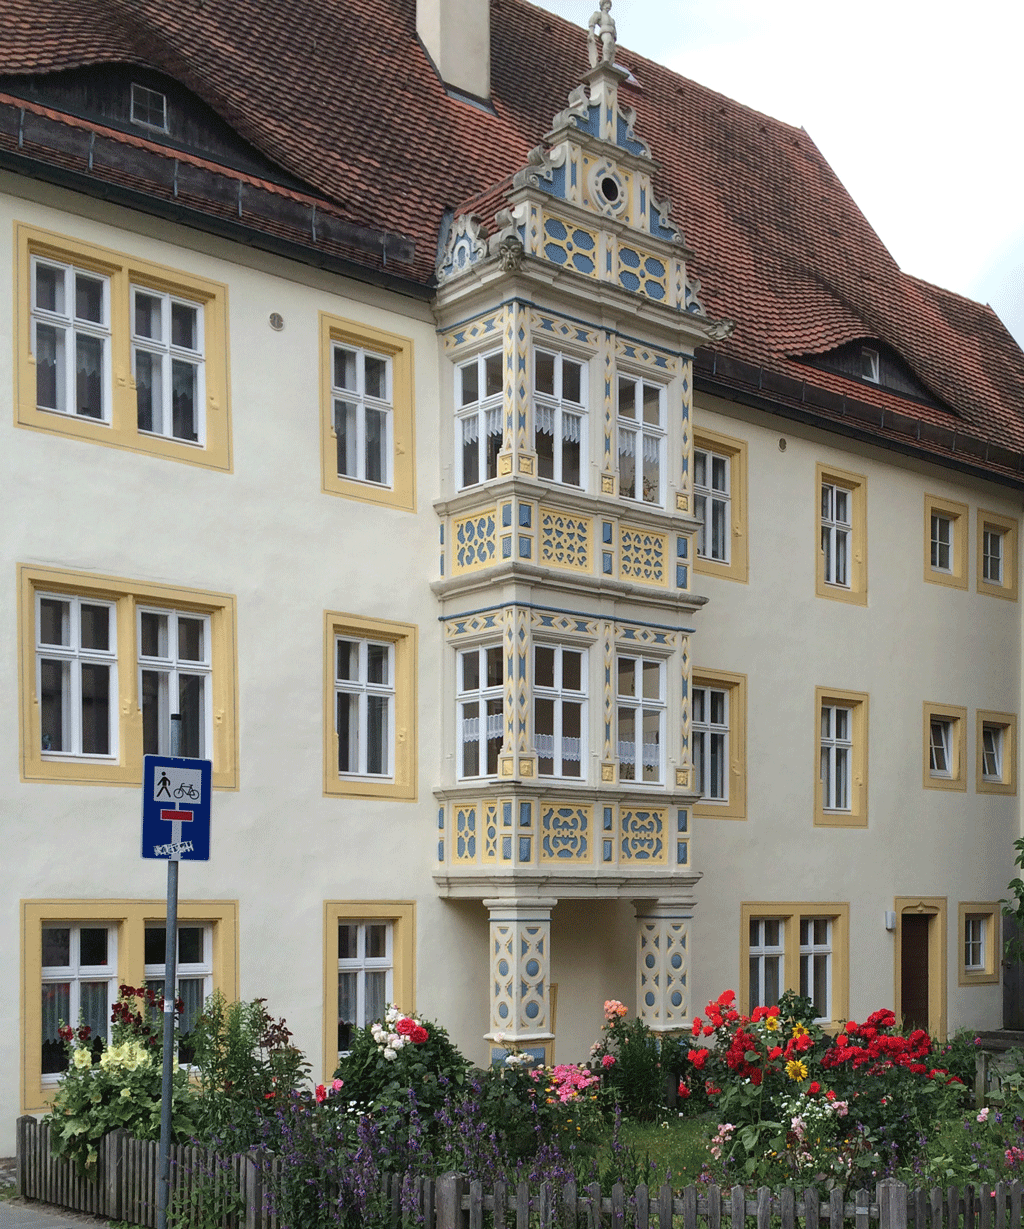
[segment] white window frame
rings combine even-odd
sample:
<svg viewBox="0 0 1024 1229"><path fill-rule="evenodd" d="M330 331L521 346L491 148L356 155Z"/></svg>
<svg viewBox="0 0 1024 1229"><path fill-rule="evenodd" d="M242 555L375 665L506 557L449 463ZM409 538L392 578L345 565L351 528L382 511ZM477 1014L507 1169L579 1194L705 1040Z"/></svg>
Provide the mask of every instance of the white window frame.
<svg viewBox="0 0 1024 1229"><path fill-rule="evenodd" d="M953 778L953 720L931 715L929 723L929 771L931 776L947 779Z"/></svg>
<svg viewBox="0 0 1024 1229"><path fill-rule="evenodd" d="M954 566L954 518L939 511L932 510L930 516L930 557L932 570L952 575ZM945 562L941 561L945 551Z"/></svg>
<svg viewBox="0 0 1024 1229"><path fill-rule="evenodd" d="M357 956L343 959L339 954L337 961L338 971L338 1027L342 1023L340 1015L341 975L356 972L356 1020L352 1024L352 1028L362 1028L374 1022L367 1014L366 976L368 972L385 972L384 1004L392 1002L394 997L394 922L384 919L357 920L345 918L337 921L338 930L343 925L357 927ZM366 930L372 926L381 926L385 928L386 948L385 957L370 957L366 955ZM348 1053L338 1048L338 1058Z"/></svg>
<svg viewBox="0 0 1024 1229"><path fill-rule="evenodd" d="M815 957L825 956L825 983L823 996L825 1012L814 1017L818 1023L832 1019L833 919L829 917L818 917L811 915L800 915L795 920L798 924L800 993L814 1002L818 988L815 967ZM816 942L814 936L814 925L823 921L826 926L826 937L823 943ZM806 941L804 935L805 925L808 936Z"/></svg>
<svg viewBox="0 0 1024 1229"><path fill-rule="evenodd" d="M697 534L697 556L725 564L731 563L732 521L732 457L706 448L694 448L694 511L699 523ZM723 479L721 486L716 481L716 463L721 463ZM711 532L710 551L708 541L709 507ZM720 534L720 541L715 540L716 528Z"/></svg>
<svg viewBox="0 0 1024 1229"><path fill-rule="evenodd" d="M338 739L338 758L336 769L340 779L362 778L377 781L393 781L395 760L395 715L396 693L395 668L395 644L389 641L336 633L333 639L334 705L334 729ZM369 771L367 767L368 732L368 700L373 696L387 698L387 771L379 773ZM357 769L344 771L339 767L342 741L338 722L339 699L342 695L358 697L358 728L356 732ZM338 647L341 641L358 645L358 679L351 680L338 678ZM386 650L388 683L381 684L368 681L368 650L371 645Z"/></svg>
<svg viewBox="0 0 1024 1229"><path fill-rule="evenodd" d="M118 998L118 927L116 922L99 920L78 922L61 919L43 922L42 930L67 929L71 932L69 938L71 963L65 966L42 966L41 995L47 985L69 983L69 1013L65 1024L77 1030L82 1009L81 1000L81 983L107 983L107 1014L101 1039L109 1043L110 1031L109 1011ZM80 961L80 936L82 929L105 929L107 933L107 960L105 965L91 966L82 965ZM62 1073L41 1073L43 1086L58 1084ZM41 1024L45 1031L45 1010ZM40 1046L46 1037L40 1036ZM38 1060L42 1064L41 1051Z"/></svg>
<svg viewBox="0 0 1024 1229"><path fill-rule="evenodd" d="M51 328L64 338L58 344L55 359L55 406L46 406L38 404L38 365L36 382L36 409L109 426L111 421L112 387L110 276L46 257L32 256L31 261L31 351L38 364L38 331L40 327ZM79 412L77 391L77 341L79 337L96 339L101 344L100 416ZM74 306L76 302L76 279L80 276L101 285L101 321L93 321L77 316ZM62 275L64 310L51 310L38 304L38 274L40 266Z"/></svg>
<svg viewBox="0 0 1024 1229"><path fill-rule="evenodd" d="M375 488L393 489L394 385L393 361L390 355L343 341L332 341L330 359L331 433L336 445L334 464L339 479L364 483ZM355 472L341 472L338 468L337 443L341 436L338 419L340 402L351 405L355 408ZM367 477L366 418L368 410L381 416L383 423L380 452L382 478ZM371 396L366 390L366 361L368 357L383 364L385 375L385 398ZM356 389L346 389L336 381L337 358L339 351L355 355Z"/></svg>
<svg viewBox="0 0 1024 1229"><path fill-rule="evenodd" d="M157 721L157 746L144 749L149 754L171 755L171 717L180 714L180 685L183 677L202 678L201 722L198 748L181 748L179 755L189 756L198 751L194 758L209 758L213 743L213 702L210 616L190 611L171 609L139 604L136 608L136 630L138 650L138 693L140 710L145 711L144 673L160 675ZM143 651L143 619L146 614L166 619L167 653L162 655L146 655ZM196 660L180 657L179 622L181 618L202 623L202 660Z"/></svg>
<svg viewBox="0 0 1024 1229"><path fill-rule="evenodd" d="M964 918L963 951L963 968L966 973L987 973L986 932L990 919L983 914L966 914Z"/></svg>
<svg viewBox="0 0 1024 1229"><path fill-rule="evenodd" d="M694 788L701 796L703 802L726 804L729 800L730 754L730 688L716 687L701 683L691 687L691 755L695 778ZM720 793L707 793L709 770L717 755L720 768ZM717 722L712 719L712 700L721 697L723 719ZM700 707L697 700L698 692L702 697ZM702 716L697 717L698 707L702 708Z"/></svg>
<svg viewBox="0 0 1024 1229"><path fill-rule="evenodd" d="M137 427L140 434L157 436L198 447L206 447L206 414L205 319L203 304L178 295L158 291L143 285L132 285L130 299L130 330L132 375L136 385L136 397L138 401L138 355L144 353L159 359L161 368L159 394L161 422L159 426ZM174 428L173 385L173 365L177 362L195 369L194 412L195 438L186 434L177 434ZM174 344L172 330L172 315L175 305L195 313L196 348ZM160 304L160 335L155 338L137 332L137 300L139 296L155 300Z"/></svg>
<svg viewBox="0 0 1024 1229"><path fill-rule="evenodd" d="M864 346L861 350L861 375L863 379L876 384L880 384L880 363L879 352L872 348Z"/></svg>
<svg viewBox="0 0 1024 1229"><path fill-rule="evenodd" d="M654 506L664 506L666 429L666 390L664 386L620 372L617 379L617 449L619 480L619 494L623 498ZM644 416L645 404L645 389L657 392L658 418L656 423L648 423ZM623 458L627 456L632 456L634 472L633 494L624 491L623 474ZM623 413L623 387L631 387L634 411L640 406L640 417L629 417ZM648 489L644 475L644 463L652 457L657 467L657 481L652 489Z"/></svg>
<svg viewBox="0 0 1024 1229"><path fill-rule="evenodd" d="M459 650L456 657L456 682L458 733L458 779L470 779L494 777L498 772L497 762L492 772L488 765L489 744L496 734L499 743L498 754L504 738L504 650L500 644L489 644ZM476 689L466 689L464 685L464 661L476 655L479 685ZM493 685L487 684L487 670L488 654L498 652L502 665L499 682ZM478 773L469 773L466 769L466 755L469 744L476 744ZM465 712L468 705L477 705L477 717L466 717Z"/></svg>
<svg viewBox="0 0 1024 1229"><path fill-rule="evenodd" d="M824 583L835 587L847 589L851 588L850 573L853 524L852 519L854 492L848 488L834 482L821 482L821 548L824 558Z"/></svg>
<svg viewBox="0 0 1024 1229"><path fill-rule="evenodd" d="M536 642L533 646L534 683L533 690L533 723L534 749L539 759L552 759L552 772L537 773L547 778L586 781L588 774L588 681L589 653L587 647ZM567 738L563 734L563 706L568 703L580 706L580 738L577 758L565 755ZM554 650L554 687L539 686L536 681L536 653L538 648ZM581 691L576 691L563 687L563 656L567 651L581 655L580 670ZM536 706L537 700L547 700L553 703L553 735L541 735L537 733ZM565 761L579 764L580 772L576 774L564 772L562 766ZM551 738L550 755L542 754L549 748L540 746L540 738ZM560 747L561 755L554 754Z"/></svg>
<svg viewBox="0 0 1024 1229"><path fill-rule="evenodd" d="M987 583L995 585L1003 585L1004 563L1004 551L1005 533L1001 530L994 529L986 526L983 530L982 540L983 544L982 555L982 578Z"/></svg>
<svg viewBox="0 0 1024 1229"><path fill-rule="evenodd" d="M165 93L134 82L131 84L130 105L130 122L135 125L153 131L168 132L167 115L167 99ZM136 103L145 104L148 112L153 98L158 98L162 101L163 123L155 124L148 120L140 118L136 113Z"/></svg>
<svg viewBox="0 0 1024 1229"><path fill-rule="evenodd" d="M457 365L455 372L455 425L456 471L459 489L476 486L497 476L497 458L504 440L504 352L491 350ZM465 401L465 372L475 370L477 396ZM476 478L469 482L466 470L467 444L476 457ZM487 392L488 370L498 375L497 391Z"/></svg>
<svg viewBox="0 0 1024 1229"><path fill-rule="evenodd" d="M667 706L666 695L666 665L663 659L638 656L618 650L616 658L616 746L619 765L619 780L632 782L638 785L662 785L665 777L665 730ZM644 695L644 666L654 666L657 671L658 692L655 697ZM652 754L649 744L644 740L644 717L649 714L657 717L657 740ZM624 711L633 712L634 739L631 743L623 739L619 724ZM622 679L622 663L632 663L633 687L632 694L619 691ZM656 774L652 777L644 777L644 771L651 766ZM638 758L636 741L638 734L640 739L640 753ZM636 776L636 765L640 758L640 775ZM623 771L627 767L632 768L632 776Z"/></svg>
<svg viewBox="0 0 1024 1229"><path fill-rule="evenodd" d="M588 438L588 384L589 368L587 360L553 350L534 348L532 359L532 371L534 446L538 459L538 478L583 491L587 488L589 465ZM563 447L568 419L578 419L579 443L579 483L569 482L564 476ZM550 419L553 439L552 476L540 475L540 457L537 442L538 428L542 418ZM565 401L563 394L563 375L565 363L571 363L580 368L580 402ZM537 359L541 354L554 360L553 393L539 392L537 388Z"/></svg>
<svg viewBox="0 0 1024 1229"><path fill-rule="evenodd" d="M982 777L985 782L1004 783L1003 766L1005 747L1005 733L1006 727L985 722L982 727Z"/></svg>
<svg viewBox="0 0 1024 1229"><path fill-rule="evenodd" d="M41 722L42 716L42 664L44 660L62 662L62 743L69 744L61 749L41 748L42 758L48 760L86 760L92 762L116 761L118 757L118 671L116 603L93 596L37 590L35 596L35 682ZM87 752L83 750L82 693L82 666L97 666L108 669L108 750L104 752ZM56 645L43 642L41 638L41 603L48 599L68 606L68 645ZM108 614L109 649L83 648L81 641L81 609L82 605L106 609ZM41 723L38 733L40 748L43 737Z"/></svg>
<svg viewBox="0 0 1024 1229"><path fill-rule="evenodd" d="M747 954L750 973L748 988L750 1010L757 1006L774 1007L785 988L785 951L786 921L782 917L758 916L749 919ZM772 1002L767 1002L765 970L768 961L776 963L778 994ZM769 922L778 927L778 941L770 944L766 938L765 927ZM755 927L757 935L756 941L752 938Z"/></svg>
<svg viewBox="0 0 1024 1229"><path fill-rule="evenodd" d="M822 704L820 712L820 773L822 788L822 809L826 812L852 812L852 790L854 711L852 707L835 704Z"/></svg>
<svg viewBox="0 0 1024 1229"><path fill-rule="evenodd" d="M198 1015L202 1010L213 989L213 928L211 924L184 919L178 919L178 958L176 965L175 999L181 998L181 985L184 980L202 983ZM186 929L200 929L202 936L202 959L197 962L182 962L180 958L181 930ZM144 964L144 975L147 987L160 996L164 996L166 992L166 963L162 960ZM187 1037L195 1020L187 1020L179 1016L178 1020L179 1040L179 1061L185 1062L182 1052L187 1045ZM154 921L144 927L146 931L163 931L166 943L166 926Z"/></svg>

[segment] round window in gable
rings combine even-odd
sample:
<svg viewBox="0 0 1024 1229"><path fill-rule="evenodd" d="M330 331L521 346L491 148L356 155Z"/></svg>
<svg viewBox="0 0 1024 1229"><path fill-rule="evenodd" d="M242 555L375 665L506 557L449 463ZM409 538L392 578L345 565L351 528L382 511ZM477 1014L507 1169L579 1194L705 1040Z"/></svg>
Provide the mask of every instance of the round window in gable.
<svg viewBox="0 0 1024 1229"><path fill-rule="evenodd" d="M614 203L618 200L619 194L619 186L615 180L609 176L602 179L600 186L601 191L605 198L610 203Z"/></svg>

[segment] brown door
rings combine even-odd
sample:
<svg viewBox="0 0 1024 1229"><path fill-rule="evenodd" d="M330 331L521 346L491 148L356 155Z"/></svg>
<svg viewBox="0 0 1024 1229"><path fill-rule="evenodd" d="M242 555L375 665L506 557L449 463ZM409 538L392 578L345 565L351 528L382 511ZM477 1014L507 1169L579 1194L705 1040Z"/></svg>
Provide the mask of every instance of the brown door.
<svg viewBox="0 0 1024 1229"><path fill-rule="evenodd" d="M903 1019L907 1028L929 1028L929 924L932 920L929 915L903 913L901 923L902 936L901 945L901 1002Z"/></svg>

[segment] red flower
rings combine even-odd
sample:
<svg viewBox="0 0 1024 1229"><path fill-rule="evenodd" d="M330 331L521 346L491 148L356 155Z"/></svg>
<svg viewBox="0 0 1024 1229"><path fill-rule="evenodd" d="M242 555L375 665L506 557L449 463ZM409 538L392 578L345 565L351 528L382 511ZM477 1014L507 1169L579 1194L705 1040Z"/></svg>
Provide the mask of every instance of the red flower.
<svg viewBox="0 0 1024 1229"><path fill-rule="evenodd" d="M731 990L725 990L719 997L717 1001L720 1006L729 1006L735 1001L735 992Z"/></svg>
<svg viewBox="0 0 1024 1229"><path fill-rule="evenodd" d="M844 1033L840 1033L836 1038L836 1045L843 1048L849 1044L849 1037Z"/></svg>
<svg viewBox="0 0 1024 1229"><path fill-rule="evenodd" d="M692 1036L697 1037L700 1033L702 1028L703 1022L701 1017L696 1017L693 1022L692 1029Z"/></svg>
<svg viewBox="0 0 1024 1229"><path fill-rule="evenodd" d="M702 1031L704 1036L707 1037L712 1035L714 1031L713 1027L708 1026L704 1026Z"/></svg>
<svg viewBox="0 0 1024 1229"><path fill-rule="evenodd" d="M691 1095L690 1091L685 1082L681 1080L678 1085L677 1094L680 1097L687 1100Z"/></svg>
<svg viewBox="0 0 1024 1229"><path fill-rule="evenodd" d="M58 1034L60 1039L65 1042L71 1042L73 1035L73 1030L68 1025L63 1025L58 1030Z"/></svg>
<svg viewBox="0 0 1024 1229"><path fill-rule="evenodd" d="M774 1046L768 1051L768 1059L774 1061L782 1056L783 1051L781 1046Z"/></svg>
<svg viewBox="0 0 1024 1229"><path fill-rule="evenodd" d="M703 1069L709 1054L708 1050L704 1048L695 1048L688 1051L688 1058L697 1070Z"/></svg>
<svg viewBox="0 0 1024 1229"><path fill-rule="evenodd" d="M753 1069L750 1073L750 1079L752 1084L756 1086L761 1085L763 1078L763 1070L759 1069Z"/></svg>
<svg viewBox="0 0 1024 1229"><path fill-rule="evenodd" d="M323 1102L327 1097L327 1091L325 1085L321 1084L315 1088L315 1097L318 1104Z"/></svg>
<svg viewBox="0 0 1024 1229"><path fill-rule="evenodd" d="M830 1089L826 1093L826 1100L831 1102L836 1100L836 1095L834 1091Z"/></svg>
<svg viewBox="0 0 1024 1229"><path fill-rule="evenodd" d="M428 1031L421 1025L415 1025L409 1034L410 1040L417 1045L425 1043L429 1037Z"/></svg>
<svg viewBox="0 0 1024 1229"><path fill-rule="evenodd" d="M411 1035L416 1027L415 1021L407 1017L405 1017L398 1020L395 1026L395 1032L399 1035L407 1036Z"/></svg>
<svg viewBox="0 0 1024 1229"><path fill-rule="evenodd" d="M820 1083L816 1081L812 1081L807 1090L809 1094L813 1095L819 1093L821 1089Z"/></svg>

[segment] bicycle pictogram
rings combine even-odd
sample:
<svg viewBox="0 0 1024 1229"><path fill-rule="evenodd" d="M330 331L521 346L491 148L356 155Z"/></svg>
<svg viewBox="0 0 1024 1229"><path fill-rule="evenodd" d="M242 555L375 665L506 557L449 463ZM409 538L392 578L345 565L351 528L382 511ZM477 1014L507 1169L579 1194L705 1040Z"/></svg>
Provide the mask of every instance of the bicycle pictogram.
<svg viewBox="0 0 1024 1229"><path fill-rule="evenodd" d="M200 791L186 782L182 782L174 791L174 798L178 799L185 797L195 800L199 799L200 795Z"/></svg>

